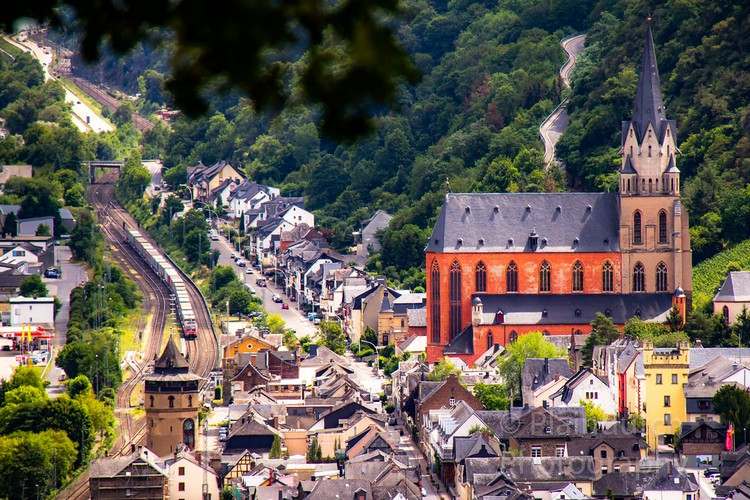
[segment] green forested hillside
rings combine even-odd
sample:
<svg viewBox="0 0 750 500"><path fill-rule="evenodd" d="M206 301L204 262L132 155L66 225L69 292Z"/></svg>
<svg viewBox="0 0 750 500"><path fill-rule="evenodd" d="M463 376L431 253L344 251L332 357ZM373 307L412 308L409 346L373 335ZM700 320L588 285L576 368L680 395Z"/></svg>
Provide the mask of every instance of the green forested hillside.
<svg viewBox="0 0 750 500"><path fill-rule="evenodd" d="M717 2L710 0L650 1L657 54L668 115L677 120L679 148L678 166L682 173L684 198L691 216L691 234L695 261L699 262L724 247L750 237L750 106L750 3L740 0ZM571 125L558 146L558 154L566 162L570 185L585 190L613 188L613 174L619 165L620 131L616 123L628 117L637 79L638 57L643 38L644 2L621 1L611 2L609 9L590 29L586 49L575 72L571 102Z"/></svg>

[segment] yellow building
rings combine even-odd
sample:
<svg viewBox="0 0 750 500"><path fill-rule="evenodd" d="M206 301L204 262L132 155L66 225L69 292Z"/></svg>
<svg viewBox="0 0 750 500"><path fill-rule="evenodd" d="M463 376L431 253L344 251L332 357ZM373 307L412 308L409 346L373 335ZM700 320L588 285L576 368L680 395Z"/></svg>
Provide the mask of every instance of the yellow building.
<svg viewBox="0 0 750 500"><path fill-rule="evenodd" d="M659 447L672 445L673 435L687 419L684 386L688 383L689 365L689 344L685 342L679 342L676 348L655 348L651 342L646 341L643 345L643 356L645 391L644 406L644 413L646 426L647 442L653 451L658 451Z"/></svg>

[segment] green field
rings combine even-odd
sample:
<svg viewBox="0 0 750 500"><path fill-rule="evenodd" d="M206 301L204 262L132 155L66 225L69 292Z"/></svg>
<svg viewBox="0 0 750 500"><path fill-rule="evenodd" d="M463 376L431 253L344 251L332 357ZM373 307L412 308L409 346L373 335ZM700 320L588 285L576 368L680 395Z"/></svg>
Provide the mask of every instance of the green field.
<svg viewBox="0 0 750 500"><path fill-rule="evenodd" d="M0 56L6 59L9 59L5 52L6 52L14 56L19 55L23 51L17 47L9 42L4 38L0 36L0 49L3 49L0 52Z"/></svg>
<svg viewBox="0 0 750 500"><path fill-rule="evenodd" d="M722 283L729 270L750 270L750 239L749 239L723 251L695 266L693 270L693 307L697 310L701 310L709 305L718 288Z"/></svg>

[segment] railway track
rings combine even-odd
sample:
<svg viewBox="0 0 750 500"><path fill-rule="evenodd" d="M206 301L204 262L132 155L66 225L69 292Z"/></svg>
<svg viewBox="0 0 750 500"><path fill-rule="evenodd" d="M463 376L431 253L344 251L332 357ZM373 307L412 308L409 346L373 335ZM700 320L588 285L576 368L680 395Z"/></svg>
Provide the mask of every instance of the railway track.
<svg viewBox="0 0 750 500"><path fill-rule="evenodd" d="M70 79L89 96L108 109L112 113L123 103L119 100L87 80L83 79L79 77L71 76ZM139 131L144 132L150 130L155 126L152 122L137 113L133 113L133 120L136 127Z"/></svg>
<svg viewBox="0 0 750 500"><path fill-rule="evenodd" d="M158 355L161 349L162 335L170 309L171 293L167 286L125 241L126 228L137 228L137 224L127 212L114 202L113 186L109 184L98 184L91 187L91 201L97 212L101 229L109 246L117 251L113 253L114 258L124 269L130 269L144 297L143 307L152 312L150 337L144 353L144 357L135 373L120 387L117 397L117 412L120 419L120 437L110 456L116 457L129 453L133 446L141 443L146 434L146 424L143 418L135 419L128 412L132 395L148 372L147 368ZM187 357L192 371L206 379L215 366L218 354L218 345L207 305L198 288L184 272L175 266L185 280L197 322L197 340L186 342ZM87 470L70 486L60 494L59 498L81 500L89 498L89 474Z"/></svg>

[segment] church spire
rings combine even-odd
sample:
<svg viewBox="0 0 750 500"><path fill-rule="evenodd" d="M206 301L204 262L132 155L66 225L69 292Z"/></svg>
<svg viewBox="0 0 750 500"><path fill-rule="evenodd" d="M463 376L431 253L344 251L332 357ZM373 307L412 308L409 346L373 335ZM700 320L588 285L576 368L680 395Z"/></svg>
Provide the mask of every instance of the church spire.
<svg viewBox="0 0 750 500"><path fill-rule="evenodd" d="M632 121L639 140L642 140L650 122L657 135L661 135L663 122L667 120L660 86L660 81L651 26L651 18L648 17L645 35L645 41L636 96L634 102L634 109Z"/></svg>

